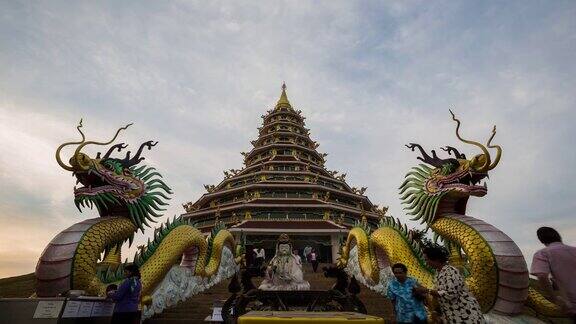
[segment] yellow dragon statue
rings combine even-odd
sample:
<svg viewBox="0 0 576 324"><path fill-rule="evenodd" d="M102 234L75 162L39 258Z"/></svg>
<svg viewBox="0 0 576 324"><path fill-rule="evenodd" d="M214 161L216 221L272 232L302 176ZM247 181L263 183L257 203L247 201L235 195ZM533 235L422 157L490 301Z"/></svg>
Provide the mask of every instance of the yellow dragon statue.
<svg viewBox="0 0 576 324"><path fill-rule="evenodd" d="M529 285L529 275L525 260L519 248L506 234L482 220L466 215L466 207L469 196L482 197L488 193L486 183L478 185L501 160L502 147L492 144L496 131L495 125L486 145L462 138L460 134L460 120L450 111L456 124L456 136L461 141L479 148L483 152L470 159L453 147L441 148L448 153L449 158L439 158L433 149L430 157L419 144L412 143L406 146L412 150L418 149L422 156L417 158L425 163L412 168L399 188L402 202L413 220L418 220L434 232L435 237L441 239L450 252L450 263L460 267L466 274L466 281L471 291L476 296L484 313L494 312L511 316L521 314L527 306L541 316L562 317L561 309L547 300ZM398 262L404 263L409 268L409 275L414 277L426 287L433 288L434 273L424 262L421 246L414 236L415 231L411 231L398 220L385 216L373 233L368 226L360 224L351 230L341 249L339 266L347 267L354 246L360 273L368 284L377 284L380 279L380 270ZM496 156L492 158L488 149L496 149Z"/></svg>
<svg viewBox="0 0 576 324"><path fill-rule="evenodd" d="M84 207L97 208L100 217L80 222L59 233L47 246L39 259L36 270L38 297L50 297L64 294L70 290L83 290L90 295L103 295L107 285L121 280L124 264L120 262L120 248L127 240L131 245L135 233L159 217L172 191L162 180L162 176L152 167L140 165L142 151L146 146L149 150L158 143L149 141L142 144L134 156L130 158L130 150L123 159L110 157L115 150L121 151L127 147L124 143L112 145L104 155L98 154L94 159L81 151L88 145L108 145L114 142L120 133L132 124L119 128L111 140L106 142L86 141L81 120L77 128L82 140L62 144L56 151L56 160L63 169L71 172L82 186L74 189L75 203L79 210ZM133 262L140 267L143 299L150 301L150 295L172 267L182 258L182 266L190 268L195 276L210 277L218 273L224 248L235 254L235 261L240 262L242 258L242 247L236 244L232 234L220 226L216 226L208 239L187 221L179 218L168 222L155 229L154 238L135 255ZM68 165L60 157L63 147L77 145ZM104 252L106 257L99 262Z"/></svg>

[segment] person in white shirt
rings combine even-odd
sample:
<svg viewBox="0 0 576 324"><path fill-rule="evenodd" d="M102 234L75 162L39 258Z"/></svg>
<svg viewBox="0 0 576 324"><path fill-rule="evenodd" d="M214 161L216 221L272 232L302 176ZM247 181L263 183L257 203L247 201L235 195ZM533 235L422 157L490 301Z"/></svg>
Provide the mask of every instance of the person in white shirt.
<svg viewBox="0 0 576 324"><path fill-rule="evenodd" d="M265 250L262 248L255 248L254 250L256 262L256 265L259 269L264 264L265 256Z"/></svg>
<svg viewBox="0 0 576 324"><path fill-rule="evenodd" d="M296 249L293 250L293 255L295 256L297 261L300 266L302 266L302 260L300 254L299 256L299 251Z"/></svg>
<svg viewBox="0 0 576 324"><path fill-rule="evenodd" d="M303 252L304 254L304 260L306 263L310 263L309 256L312 250L312 247L308 246L306 247L305 247Z"/></svg>
<svg viewBox="0 0 576 324"><path fill-rule="evenodd" d="M310 254L310 260L312 264L313 268L313 271L316 272L318 267L318 264L316 250L314 249L313 248Z"/></svg>

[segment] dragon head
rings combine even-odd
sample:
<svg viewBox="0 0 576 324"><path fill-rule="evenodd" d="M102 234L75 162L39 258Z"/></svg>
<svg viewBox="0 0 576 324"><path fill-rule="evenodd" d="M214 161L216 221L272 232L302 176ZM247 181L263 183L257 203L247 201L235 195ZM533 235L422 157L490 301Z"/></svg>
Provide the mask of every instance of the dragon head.
<svg viewBox="0 0 576 324"><path fill-rule="evenodd" d="M170 199L167 195L172 193L170 188L161 180L161 176L154 168L139 164L145 158L140 156L145 147L150 149L158 143L149 141L142 144L135 155L131 159L129 150L123 159L110 157L115 150L119 152L128 146L123 143L112 145L104 155L98 153L94 159L81 151L88 145L109 145L115 141L121 131L127 129L131 124L118 129L114 137L108 142L102 142L86 141L82 129L82 119L77 128L82 137L81 141L65 143L59 146L56 152L56 160L61 167L73 173L81 187L74 189L75 203L80 212L82 207L96 207L101 216L121 216L128 215L135 226L143 230L144 225L148 226L147 221L155 222L152 218L162 216L157 213L166 209L160 207L168 204L163 200ZM78 145L68 165L63 162L60 156L61 149L69 145Z"/></svg>
<svg viewBox="0 0 576 324"><path fill-rule="evenodd" d="M470 159L453 147L447 146L441 149L448 153L449 157L445 158L438 157L435 151L431 150L432 156L428 155L424 149L418 144L412 143L405 145L413 151L417 148L422 155L417 158L425 163L411 169L400 188L401 199L403 204L407 205L404 209L409 210L408 214L414 216L413 220L420 220L429 224L441 213L454 213L465 214L467 200L471 196L481 197L487 194L487 184L479 185L482 180L488 177L488 172L496 167L501 157L502 150L499 145L493 145L492 141L496 133L496 127L494 126L490 138L485 146L478 142L464 139L458 134L461 123L450 110L453 120L457 123L456 130L456 136L460 141L477 147L483 152ZM493 148L497 150L496 156L493 161L487 148Z"/></svg>

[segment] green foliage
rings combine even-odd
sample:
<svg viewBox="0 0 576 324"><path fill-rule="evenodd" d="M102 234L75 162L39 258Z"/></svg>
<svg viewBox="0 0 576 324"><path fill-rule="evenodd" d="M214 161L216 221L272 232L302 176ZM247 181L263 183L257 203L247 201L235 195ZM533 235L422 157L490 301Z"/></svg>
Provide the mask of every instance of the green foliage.
<svg viewBox="0 0 576 324"><path fill-rule="evenodd" d="M28 298L36 292L37 279L35 273L28 274L0 279L0 298Z"/></svg>

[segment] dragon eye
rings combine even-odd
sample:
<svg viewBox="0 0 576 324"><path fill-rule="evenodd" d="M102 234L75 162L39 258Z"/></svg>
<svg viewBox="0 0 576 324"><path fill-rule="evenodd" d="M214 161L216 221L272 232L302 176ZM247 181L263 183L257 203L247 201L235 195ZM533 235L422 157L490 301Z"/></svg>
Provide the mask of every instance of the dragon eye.
<svg viewBox="0 0 576 324"><path fill-rule="evenodd" d="M111 171L117 174L121 174L123 173L123 169L121 165L112 160L108 160L104 162L103 161L103 166L110 171Z"/></svg>
<svg viewBox="0 0 576 324"><path fill-rule="evenodd" d="M444 175L448 175L452 173L456 170L456 165L455 165L451 163L446 163L442 165L441 170L441 174Z"/></svg>

